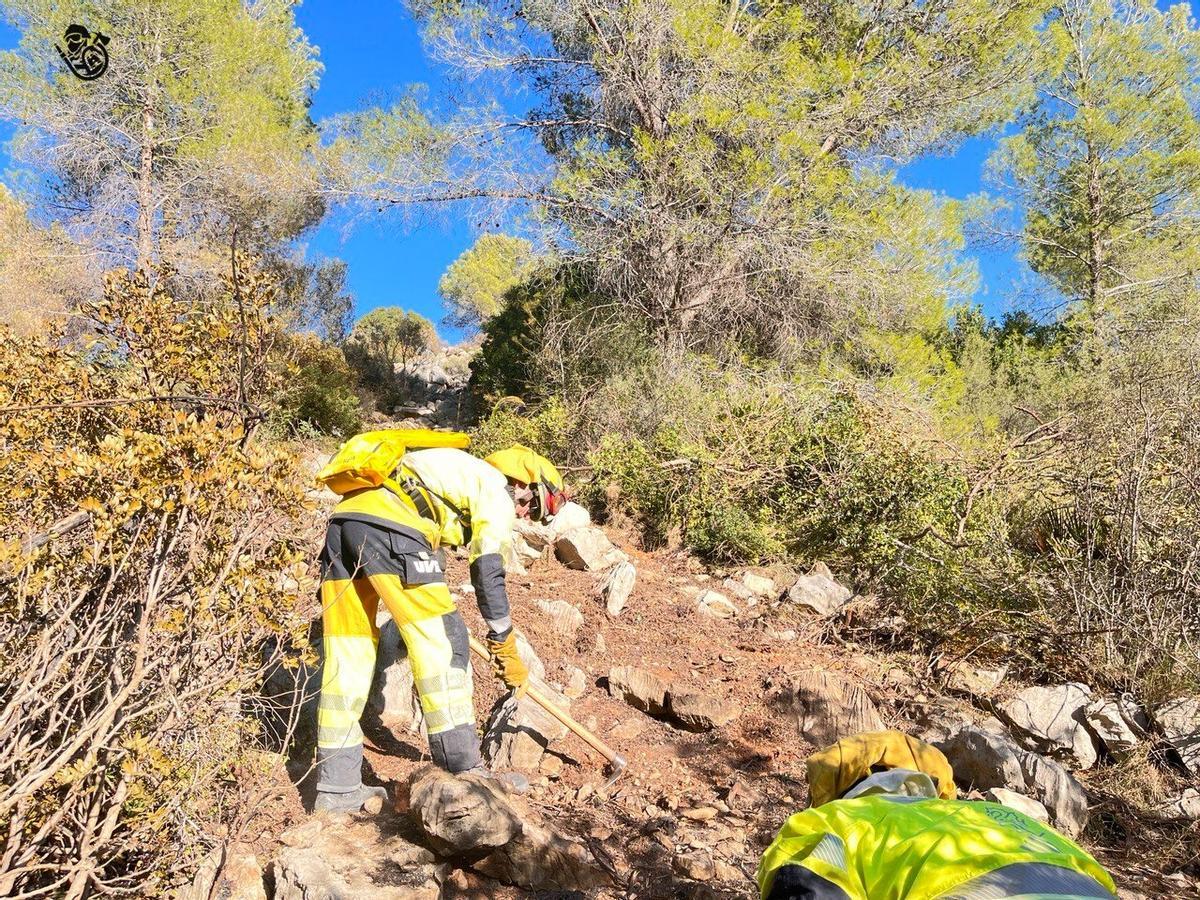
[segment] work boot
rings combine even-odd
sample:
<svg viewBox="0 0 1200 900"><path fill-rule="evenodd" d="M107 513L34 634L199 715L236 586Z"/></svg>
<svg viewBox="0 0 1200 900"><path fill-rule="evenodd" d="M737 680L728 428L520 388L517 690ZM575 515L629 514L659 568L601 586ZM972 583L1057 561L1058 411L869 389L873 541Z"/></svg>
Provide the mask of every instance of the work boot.
<svg viewBox="0 0 1200 900"><path fill-rule="evenodd" d="M481 765L458 774L466 774L488 779L499 783L518 794L524 794L528 792L530 786L527 778L522 774L515 772L494 772Z"/></svg>
<svg viewBox="0 0 1200 900"><path fill-rule="evenodd" d="M318 792L314 804L314 811L355 813L359 811L371 801L378 799L381 808L383 803L387 801L387 792L385 788L373 786L362 785L353 791L344 793L326 792Z"/></svg>

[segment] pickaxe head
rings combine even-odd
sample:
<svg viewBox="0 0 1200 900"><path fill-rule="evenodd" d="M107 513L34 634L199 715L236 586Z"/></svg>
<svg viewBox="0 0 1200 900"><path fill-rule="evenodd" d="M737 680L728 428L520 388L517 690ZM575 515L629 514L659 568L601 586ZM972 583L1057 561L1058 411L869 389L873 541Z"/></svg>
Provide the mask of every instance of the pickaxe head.
<svg viewBox="0 0 1200 900"><path fill-rule="evenodd" d="M610 760L609 764L610 776L603 784L601 789L606 790L614 784L626 768L627 763L623 756L617 754Z"/></svg>

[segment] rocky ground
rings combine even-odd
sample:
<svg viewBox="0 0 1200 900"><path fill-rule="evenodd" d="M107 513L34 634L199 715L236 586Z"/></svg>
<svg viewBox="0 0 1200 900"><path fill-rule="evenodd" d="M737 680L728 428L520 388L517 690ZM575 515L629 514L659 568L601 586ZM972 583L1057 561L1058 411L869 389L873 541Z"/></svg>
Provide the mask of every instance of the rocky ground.
<svg viewBox="0 0 1200 900"><path fill-rule="evenodd" d="M1124 754L1152 750L1176 794L1163 800L1155 821L1192 845L1192 876L1200 827L1200 699L1183 697L1150 712L1079 685L1012 685L1003 669L887 652L876 642L856 644L842 624L864 604L821 566L804 575L785 571L711 572L681 553L639 551L633 534L593 529L582 510L571 509L555 531L526 526L517 544L521 563L509 581L514 614L537 684L628 759L626 772L608 786L601 757L526 700L513 709L484 665L475 660L475 696L487 753L494 767L526 771L532 789L519 799L490 782L454 780L429 769L403 649L384 616L379 671L367 718L368 759L376 781L389 787L393 801L378 814L309 818L301 800L310 787L299 764L280 788L278 805L256 841L222 849L199 875L192 896L301 898L600 897L751 897L758 858L784 820L807 804L803 762L809 753L846 733L892 726L922 736L948 753L962 791L1019 807L1085 842L1115 874L1126 897L1200 897L1196 881L1186 872L1164 875L1112 807L1113 798L1090 792L1097 773ZM452 560L450 580L473 633L482 634L463 559Z"/></svg>

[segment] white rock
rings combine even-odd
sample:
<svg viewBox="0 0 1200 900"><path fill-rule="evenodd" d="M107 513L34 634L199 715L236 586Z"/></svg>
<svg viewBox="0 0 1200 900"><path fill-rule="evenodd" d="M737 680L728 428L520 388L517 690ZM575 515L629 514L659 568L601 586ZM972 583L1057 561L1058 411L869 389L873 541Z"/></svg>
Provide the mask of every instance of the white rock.
<svg viewBox="0 0 1200 900"><path fill-rule="evenodd" d="M963 660L944 660L939 661L936 672L943 679L946 689L951 692L974 697L985 697L991 694L1003 681L1006 676L1008 667L1004 665L994 668L980 667Z"/></svg>
<svg viewBox="0 0 1200 900"><path fill-rule="evenodd" d="M581 669L577 667L573 667L568 678L567 684L564 690L564 695L571 699L576 699L583 696L587 689L589 682L587 674Z"/></svg>
<svg viewBox="0 0 1200 900"><path fill-rule="evenodd" d="M1148 721L1144 711L1129 698L1111 698L1099 697L1092 700L1085 709L1085 719L1092 731L1100 738L1111 753L1118 754L1133 749L1141 743Z"/></svg>
<svg viewBox="0 0 1200 900"><path fill-rule="evenodd" d="M574 529L579 528L589 527L592 522L590 514L587 509L574 502L568 502L561 507L547 526L555 539Z"/></svg>
<svg viewBox="0 0 1200 900"><path fill-rule="evenodd" d="M1158 806L1155 811L1156 817L1169 820L1195 820L1200 819L1200 789L1194 788L1188 788L1178 797L1168 800Z"/></svg>
<svg viewBox="0 0 1200 900"><path fill-rule="evenodd" d="M1195 775L1200 775L1200 697L1181 697L1172 700L1157 708L1154 713L1154 718L1167 741L1179 754L1185 767Z"/></svg>
<svg viewBox="0 0 1200 900"><path fill-rule="evenodd" d="M697 610L706 615L720 619L728 619L737 615L738 611L735 605L726 597L718 592L709 590L704 592L699 598L697 604Z"/></svg>
<svg viewBox="0 0 1200 900"><path fill-rule="evenodd" d="M514 534L520 537L528 547L540 554L553 543L557 535L548 525L524 519L519 519L514 527Z"/></svg>
<svg viewBox="0 0 1200 900"><path fill-rule="evenodd" d="M597 528L589 527L577 527L561 535L555 543L556 556L566 566L573 569L591 571L600 571L628 560L624 553L613 546L604 532Z"/></svg>
<svg viewBox="0 0 1200 900"><path fill-rule="evenodd" d="M635 586L637 575L636 568L629 562L622 562L614 566L605 579L602 591L606 601L606 608L608 616L617 618L626 606Z"/></svg>
<svg viewBox="0 0 1200 900"><path fill-rule="evenodd" d="M1033 799L1017 792L1003 788L990 788L984 795L986 800L999 804L1022 813L1042 823L1049 824L1049 815L1044 805Z"/></svg>
<svg viewBox="0 0 1200 900"><path fill-rule="evenodd" d="M943 735L927 732L923 737L943 752L954 770L956 783L964 792L968 789L1008 788L1035 798L1046 808L1053 826L1071 837L1078 835L1086 824L1088 816L1087 797L1081 785L1058 763L1017 746L1008 735L967 724L952 727Z"/></svg>
<svg viewBox="0 0 1200 900"><path fill-rule="evenodd" d="M1064 754L1080 769L1086 770L1095 764L1097 757L1095 739L1087 727L1085 719L1086 709L1091 700L1090 690L1084 684L1068 683L1054 686L1035 686L1024 689L1011 699L1000 705L1000 710L1018 733L1032 743L1034 751Z"/></svg>
<svg viewBox="0 0 1200 900"><path fill-rule="evenodd" d="M553 630L568 637L574 637L579 628L584 624L584 617L580 610L568 602L563 600L549 601L535 598L535 605L545 614L550 617Z"/></svg>
<svg viewBox="0 0 1200 900"><path fill-rule="evenodd" d="M850 589L840 584L825 574L829 569L822 567L824 571L818 571L816 565L809 575L800 576L788 591L786 597L788 602L803 606L822 616L832 616L848 603L853 595Z"/></svg>
<svg viewBox="0 0 1200 900"><path fill-rule="evenodd" d="M754 572L747 571L743 575L741 580L746 589L761 599L775 599L779 593L776 589L774 580Z"/></svg>

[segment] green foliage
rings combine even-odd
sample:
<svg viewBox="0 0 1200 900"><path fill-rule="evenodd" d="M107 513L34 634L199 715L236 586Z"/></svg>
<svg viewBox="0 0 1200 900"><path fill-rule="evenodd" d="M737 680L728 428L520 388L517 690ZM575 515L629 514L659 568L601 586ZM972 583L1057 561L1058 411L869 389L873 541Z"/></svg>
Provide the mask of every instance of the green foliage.
<svg viewBox="0 0 1200 900"><path fill-rule="evenodd" d="M483 325L484 340L471 365L471 392L482 403L513 395L532 402L555 394L568 403L576 403L594 386L648 352L648 341L644 328L617 305L603 303L597 294L591 271L580 265L570 264L540 270L506 294L504 308Z"/></svg>
<svg viewBox="0 0 1200 900"><path fill-rule="evenodd" d="M452 324L462 327L477 328L501 310L505 294L528 277L536 264L531 244L524 239L498 233L487 233L478 238L473 246L464 252L452 263L439 281L438 290L451 309L446 319Z"/></svg>
<svg viewBox="0 0 1200 900"><path fill-rule="evenodd" d="M1086 330L1099 326L1101 320L1135 310L1148 300L1158 305L1193 290L1191 274L1197 267L1199 230L1191 212L1200 197L1200 120L1196 113L1200 92L1200 40L1186 4L1162 12L1151 4L1090 0L1056 7L1037 49L1039 100L1022 120L1022 131L1006 139L991 164L995 179L1026 212L1021 238L1029 264L1069 300L1085 300Z"/></svg>
<svg viewBox="0 0 1200 900"><path fill-rule="evenodd" d="M345 348L346 359L358 375L359 384L385 408L408 399L408 388L405 371L412 360L435 347L438 342L436 328L428 319L413 311L406 311L398 307L381 307L368 312L356 323Z"/></svg>
<svg viewBox="0 0 1200 900"><path fill-rule="evenodd" d="M472 432L472 452L481 457L518 443L531 448L559 464L565 464L573 459L573 421L562 402L552 398L537 410L529 410L510 401L497 404L486 418L481 421Z"/></svg>
<svg viewBox="0 0 1200 900"><path fill-rule="evenodd" d="M345 438L355 434L361 426L361 401L356 391L356 375L347 362L341 349L323 341L313 334L301 333L290 337L288 367L283 381L284 387L276 402L271 421L274 431L286 436L302 436L314 433L328 434Z"/></svg>
<svg viewBox="0 0 1200 900"><path fill-rule="evenodd" d="M428 319L413 311L407 311L397 307L379 307L367 313L358 320L351 334L351 340L362 346L370 356L392 367L404 368L417 355L434 347L438 341L436 329Z"/></svg>

